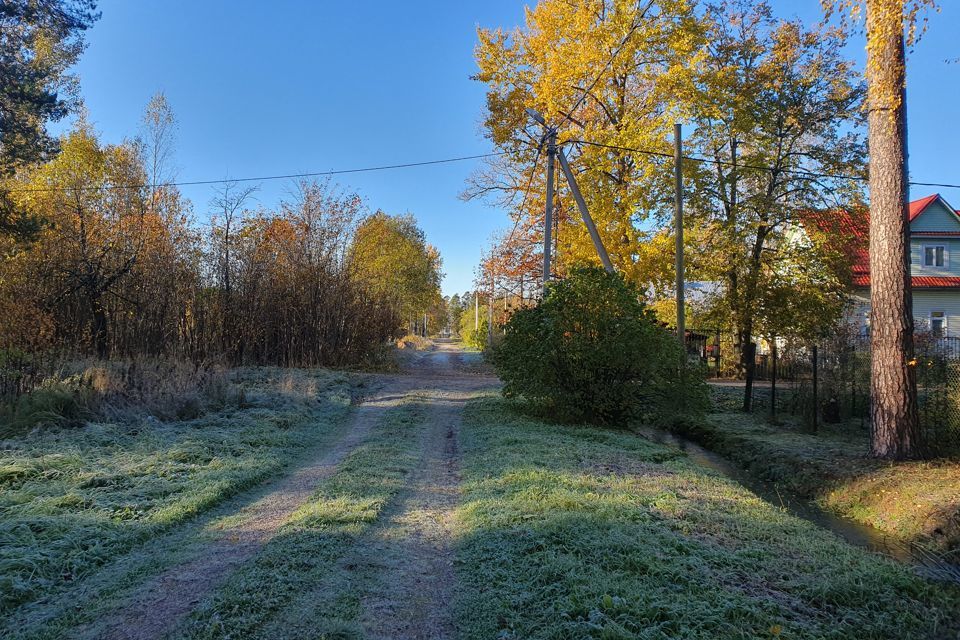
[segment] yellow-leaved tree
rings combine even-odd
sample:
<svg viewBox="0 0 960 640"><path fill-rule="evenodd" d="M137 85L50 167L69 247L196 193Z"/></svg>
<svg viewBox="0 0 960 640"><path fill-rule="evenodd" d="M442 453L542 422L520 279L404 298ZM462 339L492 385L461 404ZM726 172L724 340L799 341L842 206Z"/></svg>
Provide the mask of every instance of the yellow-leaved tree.
<svg viewBox="0 0 960 640"><path fill-rule="evenodd" d="M422 322L422 317L441 302L440 284L442 277L440 256L438 251L426 242L424 234L411 215L391 216L382 211L378 211L361 222L355 233L349 256L352 271L376 296L394 306L401 318L412 326Z"/></svg>
<svg viewBox="0 0 960 640"><path fill-rule="evenodd" d="M470 178L465 197L484 197L509 208L517 227L498 243L496 264L510 265L512 279L523 273L528 282L535 277L542 234L545 181L536 149L542 132L525 111L528 107L541 112L549 124L560 127L559 139L577 172L586 203L616 268L636 280L642 280L640 250L648 236L645 223L664 202L663 191L670 177L660 169L658 159L608 147L635 147L667 150L675 114L671 97L672 77L681 74L699 42L701 26L689 0L543 0L526 13L526 27L507 32L501 29L480 29L476 57L480 71L475 78L487 85L487 111L484 121L485 134L504 154ZM556 270L561 273L577 262L600 262L568 191L562 183L557 195ZM584 140L595 144L579 146L572 141Z"/></svg>

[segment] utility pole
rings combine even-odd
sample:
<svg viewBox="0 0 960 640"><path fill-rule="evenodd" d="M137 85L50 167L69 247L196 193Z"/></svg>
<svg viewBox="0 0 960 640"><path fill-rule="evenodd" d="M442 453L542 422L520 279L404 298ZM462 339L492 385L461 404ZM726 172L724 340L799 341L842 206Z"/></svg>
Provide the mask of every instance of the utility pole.
<svg viewBox="0 0 960 640"><path fill-rule="evenodd" d="M586 204L569 164L565 154L562 149L558 149L557 154L564 175L598 254L605 269L609 273L614 273L614 268L607 253L594 222L588 211Z"/></svg>
<svg viewBox="0 0 960 640"><path fill-rule="evenodd" d="M491 289L488 304L488 320L487 343L488 348L492 347L493 333L493 312L495 289L495 282L493 276L491 276Z"/></svg>
<svg viewBox="0 0 960 640"><path fill-rule="evenodd" d="M543 294L546 295L547 284L551 278L551 261L552 239L553 213L555 160L556 156L556 130L548 127L547 134L547 176L545 210L543 262Z"/></svg>
<svg viewBox="0 0 960 640"><path fill-rule="evenodd" d="M682 169L682 128L680 123L676 123L674 127L675 149L675 225L676 247L676 293L677 315L677 336L684 350L683 357L685 363L685 303L684 280L684 250L683 227L683 192Z"/></svg>
<svg viewBox="0 0 960 640"><path fill-rule="evenodd" d="M546 290L546 285L550 278L551 251L552 245L555 158L559 158L561 168L602 264L608 273L615 273L614 268L594 222L590 215L578 184L563 150L557 147L557 129L548 126L542 115L533 109L526 109L528 115L546 129L545 140L547 147L547 176L544 233L544 269L543 276L544 294Z"/></svg>

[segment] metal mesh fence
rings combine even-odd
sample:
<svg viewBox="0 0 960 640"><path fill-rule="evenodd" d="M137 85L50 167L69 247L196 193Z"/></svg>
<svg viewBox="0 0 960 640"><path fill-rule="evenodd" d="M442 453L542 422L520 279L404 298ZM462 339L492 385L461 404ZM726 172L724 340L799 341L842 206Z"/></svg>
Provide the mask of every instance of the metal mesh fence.
<svg viewBox="0 0 960 640"><path fill-rule="evenodd" d="M815 344L793 344L783 341L763 341L757 346L754 365L754 381L751 402L753 412L770 416L773 421L788 416L800 419L813 431L824 423L834 424L844 428L870 430L870 337L841 331ZM960 454L960 338L917 335L915 342L915 359L922 446L930 457ZM730 408L741 408L744 376L733 338L716 331L691 331L687 338L689 356L702 361L710 376L738 380L724 397Z"/></svg>

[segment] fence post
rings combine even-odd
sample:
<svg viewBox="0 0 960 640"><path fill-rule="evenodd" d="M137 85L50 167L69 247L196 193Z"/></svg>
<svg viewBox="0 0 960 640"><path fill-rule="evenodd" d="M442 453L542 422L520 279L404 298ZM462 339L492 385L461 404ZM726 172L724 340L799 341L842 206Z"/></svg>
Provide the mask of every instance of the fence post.
<svg viewBox="0 0 960 640"><path fill-rule="evenodd" d="M818 392L818 348L815 343L812 348L812 357L813 377L812 384L813 406L812 427L813 433L817 433L818 429L818 413L819 409Z"/></svg>
<svg viewBox="0 0 960 640"><path fill-rule="evenodd" d="M715 350L715 354L716 376L717 379L721 378L721 356L720 352L721 346L721 332L719 328L716 329Z"/></svg>
<svg viewBox="0 0 960 640"><path fill-rule="evenodd" d="M776 337L771 337L770 351L771 365L770 409L770 419L771 423L776 423L776 399L777 367L778 351Z"/></svg>
<svg viewBox="0 0 960 640"><path fill-rule="evenodd" d="M756 344L753 340L753 336L748 336L747 344L744 346L747 350L746 367L745 389L743 405L743 411L748 413L752 411L753 407L753 394L754 382L756 371Z"/></svg>

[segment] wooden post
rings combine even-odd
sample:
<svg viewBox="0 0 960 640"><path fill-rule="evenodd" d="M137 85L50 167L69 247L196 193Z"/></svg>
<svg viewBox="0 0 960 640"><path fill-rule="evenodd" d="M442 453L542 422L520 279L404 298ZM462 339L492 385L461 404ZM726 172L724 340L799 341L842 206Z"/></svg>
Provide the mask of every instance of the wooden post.
<svg viewBox="0 0 960 640"><path fill-rule="evenodd" d="M676 247L676 273L677 335L684 349L684 363L686 359L685 348L685 317L684 264L683 213L682 151L682 126L678 122L674 127L675 149L675 225Z"/></svg>
<svg viewBox="0 0 960 640"><path fill-rule="evenodd" d="M812 385L813 406L812 427L813 433L817 433L818 429L819 399L818 401L818 348L815 343L812 348L812 364L813 368Z"/></svg>
<svg viewBox="0 0 960 640"><path fill-rule="evenodd" d="M770 419L771 423L776 423L776 397L777 369L778 349L776 337L771 337L771 348L770 352L771 362L771 377L770 400Z"/></svg>
<svg viewBox="0 0 960 640"><path fill-rule="evenodd" d="M547 284L551 278L551 261L554 189L554 180L556 149L556 131L550 130L547 137L547 175L544 230L543 259L543 292L545 297Z"/></svg>

